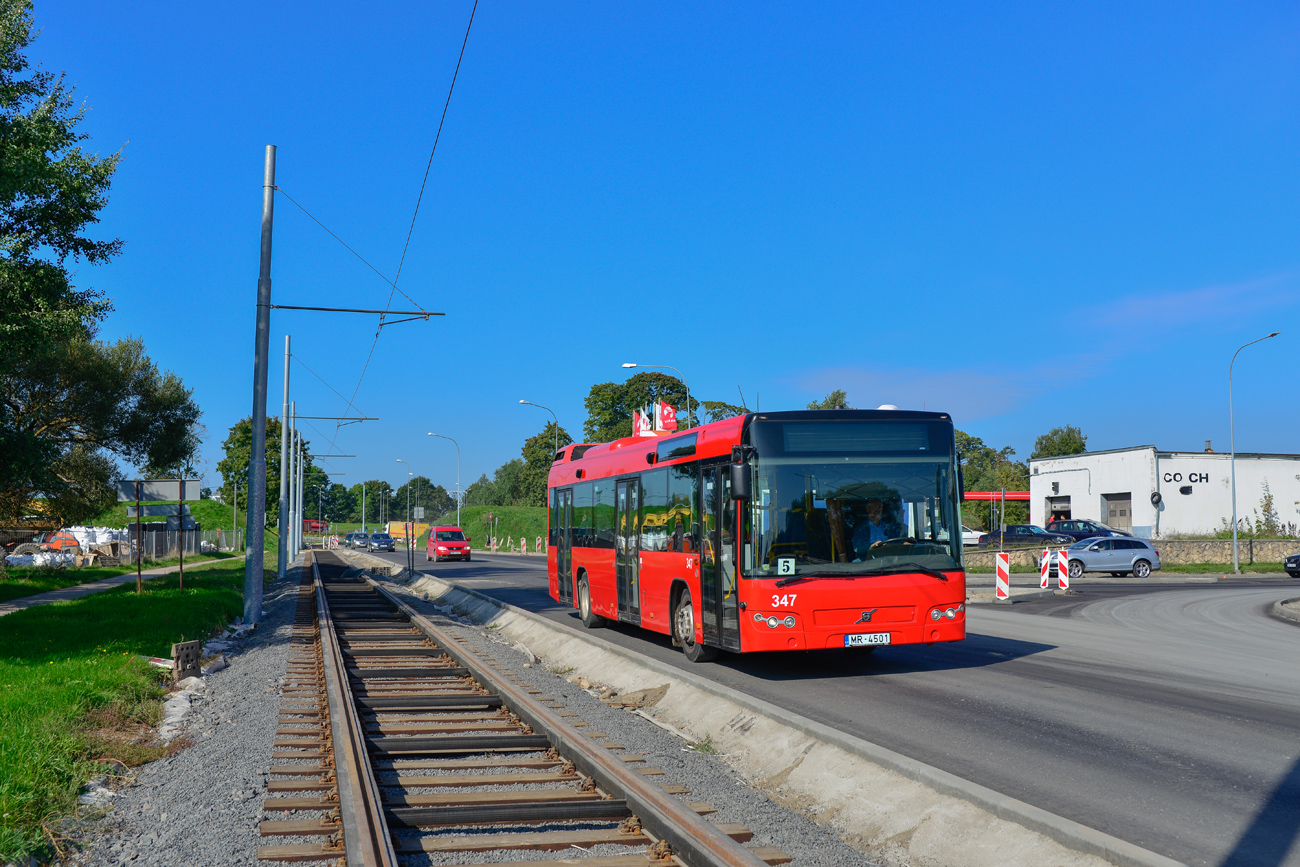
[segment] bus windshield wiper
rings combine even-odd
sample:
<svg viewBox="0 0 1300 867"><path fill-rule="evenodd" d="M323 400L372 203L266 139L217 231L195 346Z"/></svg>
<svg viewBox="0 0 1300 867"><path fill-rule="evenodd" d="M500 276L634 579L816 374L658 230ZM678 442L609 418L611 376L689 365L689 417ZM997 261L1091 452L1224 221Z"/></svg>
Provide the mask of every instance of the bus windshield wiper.
<svg viewBox="0 0 1300 867"><path fill-rule="evenodd" d="M941 572L921 565L911 561L900 563L870 571L868 574L879 574L892 573L902 571L911 571L918 572L945 582L949 580L947 576Z"/></svg>
<svg viewBox="0 0 1300 867"><path fill-rule="evenodd" d="M845 575L844 573L836 571L815 571L795 575L784 578L776 582L776 587L782 587L798 581L811 578L826 577L841 579L847 579L857 577L853 575Z"/></svg>
<svg viewBox="0 0 1300 867"><path fill-rule="evenodd" d="M787 577L777 581L775 587L783 587L795 582L811 578L834 578L842 580L847 580L868 575L876 575L903 572L917 572L944 582L950 580L942 572L926 567L914 562L905 562L853 574L847 574L837 571L821 571L809 572Z"/></svg>

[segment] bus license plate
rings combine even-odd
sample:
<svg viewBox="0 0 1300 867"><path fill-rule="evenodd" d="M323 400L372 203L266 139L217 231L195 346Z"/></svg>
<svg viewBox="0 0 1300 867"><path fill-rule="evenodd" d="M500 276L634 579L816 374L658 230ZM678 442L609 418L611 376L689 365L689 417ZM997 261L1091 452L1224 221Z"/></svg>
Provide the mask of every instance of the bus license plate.
<svg viewBox="0 0 1300 867"><path fill-rule="evenodd" d="M845 634L844 638L846 647L865 646L886 645L890 645L890 633L887 632L877 633Z"/></svg>

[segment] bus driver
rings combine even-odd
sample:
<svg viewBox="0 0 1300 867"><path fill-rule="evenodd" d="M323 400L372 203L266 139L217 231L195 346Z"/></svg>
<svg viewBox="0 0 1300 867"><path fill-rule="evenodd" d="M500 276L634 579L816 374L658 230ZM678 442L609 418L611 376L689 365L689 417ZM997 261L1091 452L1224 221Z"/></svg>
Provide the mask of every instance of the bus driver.
<svg viewBox="0 0 1300 867"><path fill-rule="evenodd" d="M900 537L902 533L900 526L891 518L885 519L885 503L879 498L873 497L866 500L864 506L864 513L857 513L851 540L857 562L865 559L867 550L882 545L886 540Z"/></svg>

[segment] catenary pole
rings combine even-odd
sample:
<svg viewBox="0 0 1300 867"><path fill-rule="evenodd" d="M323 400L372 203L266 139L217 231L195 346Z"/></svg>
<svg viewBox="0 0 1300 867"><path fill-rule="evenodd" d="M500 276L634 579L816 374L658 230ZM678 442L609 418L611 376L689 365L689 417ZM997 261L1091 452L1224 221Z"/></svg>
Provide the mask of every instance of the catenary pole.
<svg viewBox="0 0 1300 867"><path fill-rule="evenodd" d="M288 547L287 554L289 558L296 559L299 550L298 541L298 529L300 522L297 497L298 483L298 457L296 427L296 402L290 401L290 407L288 436L290 445L288 506L289 512L286 530Z"/></svg>
<svg viewBox="0 0 1300 867"><path fill-rule="evenodd" d="M288 424L290 377L290 335L285 335L282 411L281 418L278 525L277 564L277 578L282 581L286 578L287 565L288 543L285 535L288 528L288 469L289 457Z"/></svg>
<svg viewBox="0 0 1300 867"><path fill-rule="evenodd" d="M244 595L244 622L250 624L260 623L262 601L266 482L265 439L271 293L271 261L276 147L268 144L265 150L262 224L261 229L259 274L257 292L252 422L252 438L249 469L249 505L247 520Z"/></svg>

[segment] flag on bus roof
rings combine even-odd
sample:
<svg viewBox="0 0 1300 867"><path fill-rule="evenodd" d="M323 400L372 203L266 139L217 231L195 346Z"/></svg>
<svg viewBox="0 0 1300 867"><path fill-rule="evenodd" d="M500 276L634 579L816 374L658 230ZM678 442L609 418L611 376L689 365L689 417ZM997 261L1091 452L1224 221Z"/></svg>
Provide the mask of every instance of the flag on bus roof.
<svg viewBox="0 0 1300 867"><path fill-rule="evenodd" d="M674 431L678 429L677 418L677 411L675 407L663 401L659 401L654 404L655 412L655 423L654 427L656 431Z"/></svg>

